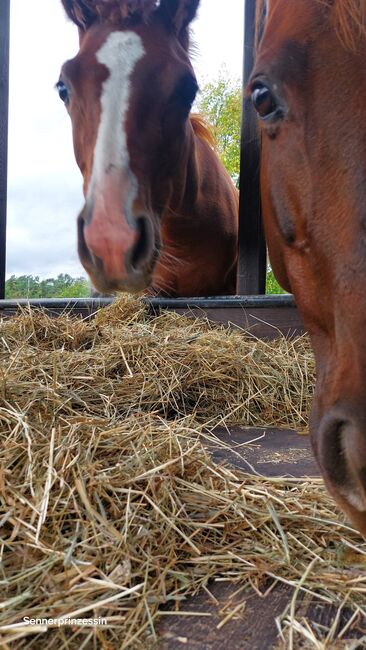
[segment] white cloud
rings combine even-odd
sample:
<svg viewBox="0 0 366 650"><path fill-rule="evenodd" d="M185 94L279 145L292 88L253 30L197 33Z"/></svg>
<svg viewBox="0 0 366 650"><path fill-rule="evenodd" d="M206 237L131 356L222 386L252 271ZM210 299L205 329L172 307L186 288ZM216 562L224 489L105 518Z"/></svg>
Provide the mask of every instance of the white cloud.
<svg viewBox="0 0 366 650"><path fill-rule="evenodd" d="M62 62L76 54L78 47L77 29L65 19L60 0L11 0L11 42L8 218L7 255L7 275L29 273L43 277L54 276L61 272L79 275L83 273L76 251L76 217L82 204L82 180L74 159L69 119L54 88ZM234 77L240 77L242 65L243 0L228 0L224 3L211 0L201 0L199 17L194 26L194 37L199 53L195 58L195 68L201 85L207 79L215 78L220 67L224 62Z"/></svg>

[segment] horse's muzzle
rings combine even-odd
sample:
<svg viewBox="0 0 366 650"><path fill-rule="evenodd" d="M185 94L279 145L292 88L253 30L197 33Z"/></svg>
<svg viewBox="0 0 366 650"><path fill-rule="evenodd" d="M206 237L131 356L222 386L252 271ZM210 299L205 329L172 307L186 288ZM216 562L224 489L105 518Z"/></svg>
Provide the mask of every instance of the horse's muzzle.
<svg viewBox="0 0 366 650"><path fill-rule="evenodd" d="M78 249L80 260L88 273L94 286L100 291L106 293L111 293L119 291L137 292L150 287L152 274L158 255L158 248L152 219L146 215L141 215L134 219L134 228L121 218L117 220L106 219L105 223L101 220L96 219L90 213L90 208L86 205L78 218Z"/></svg>
<svg viewBox="0 0 366 650"><path fill-rule="evenodd" d="M312 431L314 449L324 477L327 487L338 503L361 533L366 535L366 412L364 415L346 404L338 404L329 409L320 421L316 431Z"/></svg>

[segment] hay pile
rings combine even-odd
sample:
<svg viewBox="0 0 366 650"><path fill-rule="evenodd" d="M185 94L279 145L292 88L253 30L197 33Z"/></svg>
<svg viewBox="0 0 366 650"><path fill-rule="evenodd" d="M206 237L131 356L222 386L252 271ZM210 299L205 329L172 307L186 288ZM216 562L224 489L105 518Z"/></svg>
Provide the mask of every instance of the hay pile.
<svg viewBox="0 0 366 650"><path fill-rule="evenodd" d="M364 615L366 545L342 520L319 480L305 482L286 479L268 480L216 465L202 446L200 433L223 421L257 425L305 426L311 395L314 367L307 339L267 344L172 314L150 317L140 302L127 297L86 322L66 316L51 321L44 313L26 312L1 324L0 347L2 357L0 391L0 646L6 648L148 648L156 645L159 608L165 602L184 610L184 597L208 586L210 578L223 577L259 590L268 588L268 579L296 586L292 604L280 621L288 647L300 647L300 642L319 643L316 639L339 631L313 630L297 617L297 602L304 591L340 608L346 605L355 617ZM59 619L66 618L107 618L106 626L59 627ZM57 619L42 628L23 627L23 617ZM237 606L231 615L242 614Z"/></svg>
<svg viewBox="0 0 366 650"><path fill-rule="evenodd" d="M193 416L200 423L238 422L249 425L304 428L307 422L314 381L314 363L309 344L305 337L289 342L283 339L271 344L243 337L241 332L226 332L201 320L193 320L170 313L151 318L141 302L128 298L98 313L95 320L83 321L66 316L54 321L41 312L26 313L2 326L2 343L4 354L9 357L11 365L7 370L2 389L4 399L16 403L20 410L33 412L46 405L64 416L75 416L75 411L120 420L137 412L155 412L167 418ZM29 393L30 387L34 390L32 404Z"/></svg>

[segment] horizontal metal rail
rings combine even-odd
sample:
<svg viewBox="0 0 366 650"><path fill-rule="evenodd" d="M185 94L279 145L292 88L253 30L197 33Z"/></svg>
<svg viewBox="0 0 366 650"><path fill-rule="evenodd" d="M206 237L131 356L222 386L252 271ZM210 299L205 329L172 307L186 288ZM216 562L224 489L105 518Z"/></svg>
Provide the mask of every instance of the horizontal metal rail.
<svg viewBox="0 0 366 650"><path fill-rule="evenodd" d="M242 308L286 308L295 306L294 300L292 295L283 295L249 296L239 296L199 298L144 298L144 302L148 305L154 308L179 309L199 308L207 310L211 309ZM15 310L21 308L40 308L61 311L61 310L70 311L75 309L95 311L111 304L116 300L114 297L101 297L99 298L26 299L4 300L0 300L0 312L6 310Z"/></svg>

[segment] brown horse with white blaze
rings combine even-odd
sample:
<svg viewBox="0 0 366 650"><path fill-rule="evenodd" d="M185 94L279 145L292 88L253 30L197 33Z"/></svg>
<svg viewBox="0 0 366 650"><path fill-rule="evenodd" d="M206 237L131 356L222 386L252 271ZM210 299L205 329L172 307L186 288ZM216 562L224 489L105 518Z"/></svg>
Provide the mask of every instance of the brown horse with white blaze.
<svg viewBox="0 0 366 650"><path fill-rule="evenodd" d="M173 296L195 296L235 293L238 220L238 193L214 151L208 130L200 119L191 115L190 110L198 89L196 78L189 57L189 26L197 12L199 0L80 0L62 0L66 13L79 29L80 49L76 57L63 65L57 87L71 117L75 155L84 179L85 205L78 219L78 249L80 258L94 285L100 292L137 291L148 288Z"/></svg>
<svg viewBox="0 0 366 650"><path fill-rule="evenodd" d="M262 34L248 91L258 112L262 135L261 189L264 224L273 269L282 286L293 293L311 336L317 367L317 382L311 422L311 434L314 451L329 490L360 531L366 534L366 119L366 0L262 0L260 21Z"/></svg>

